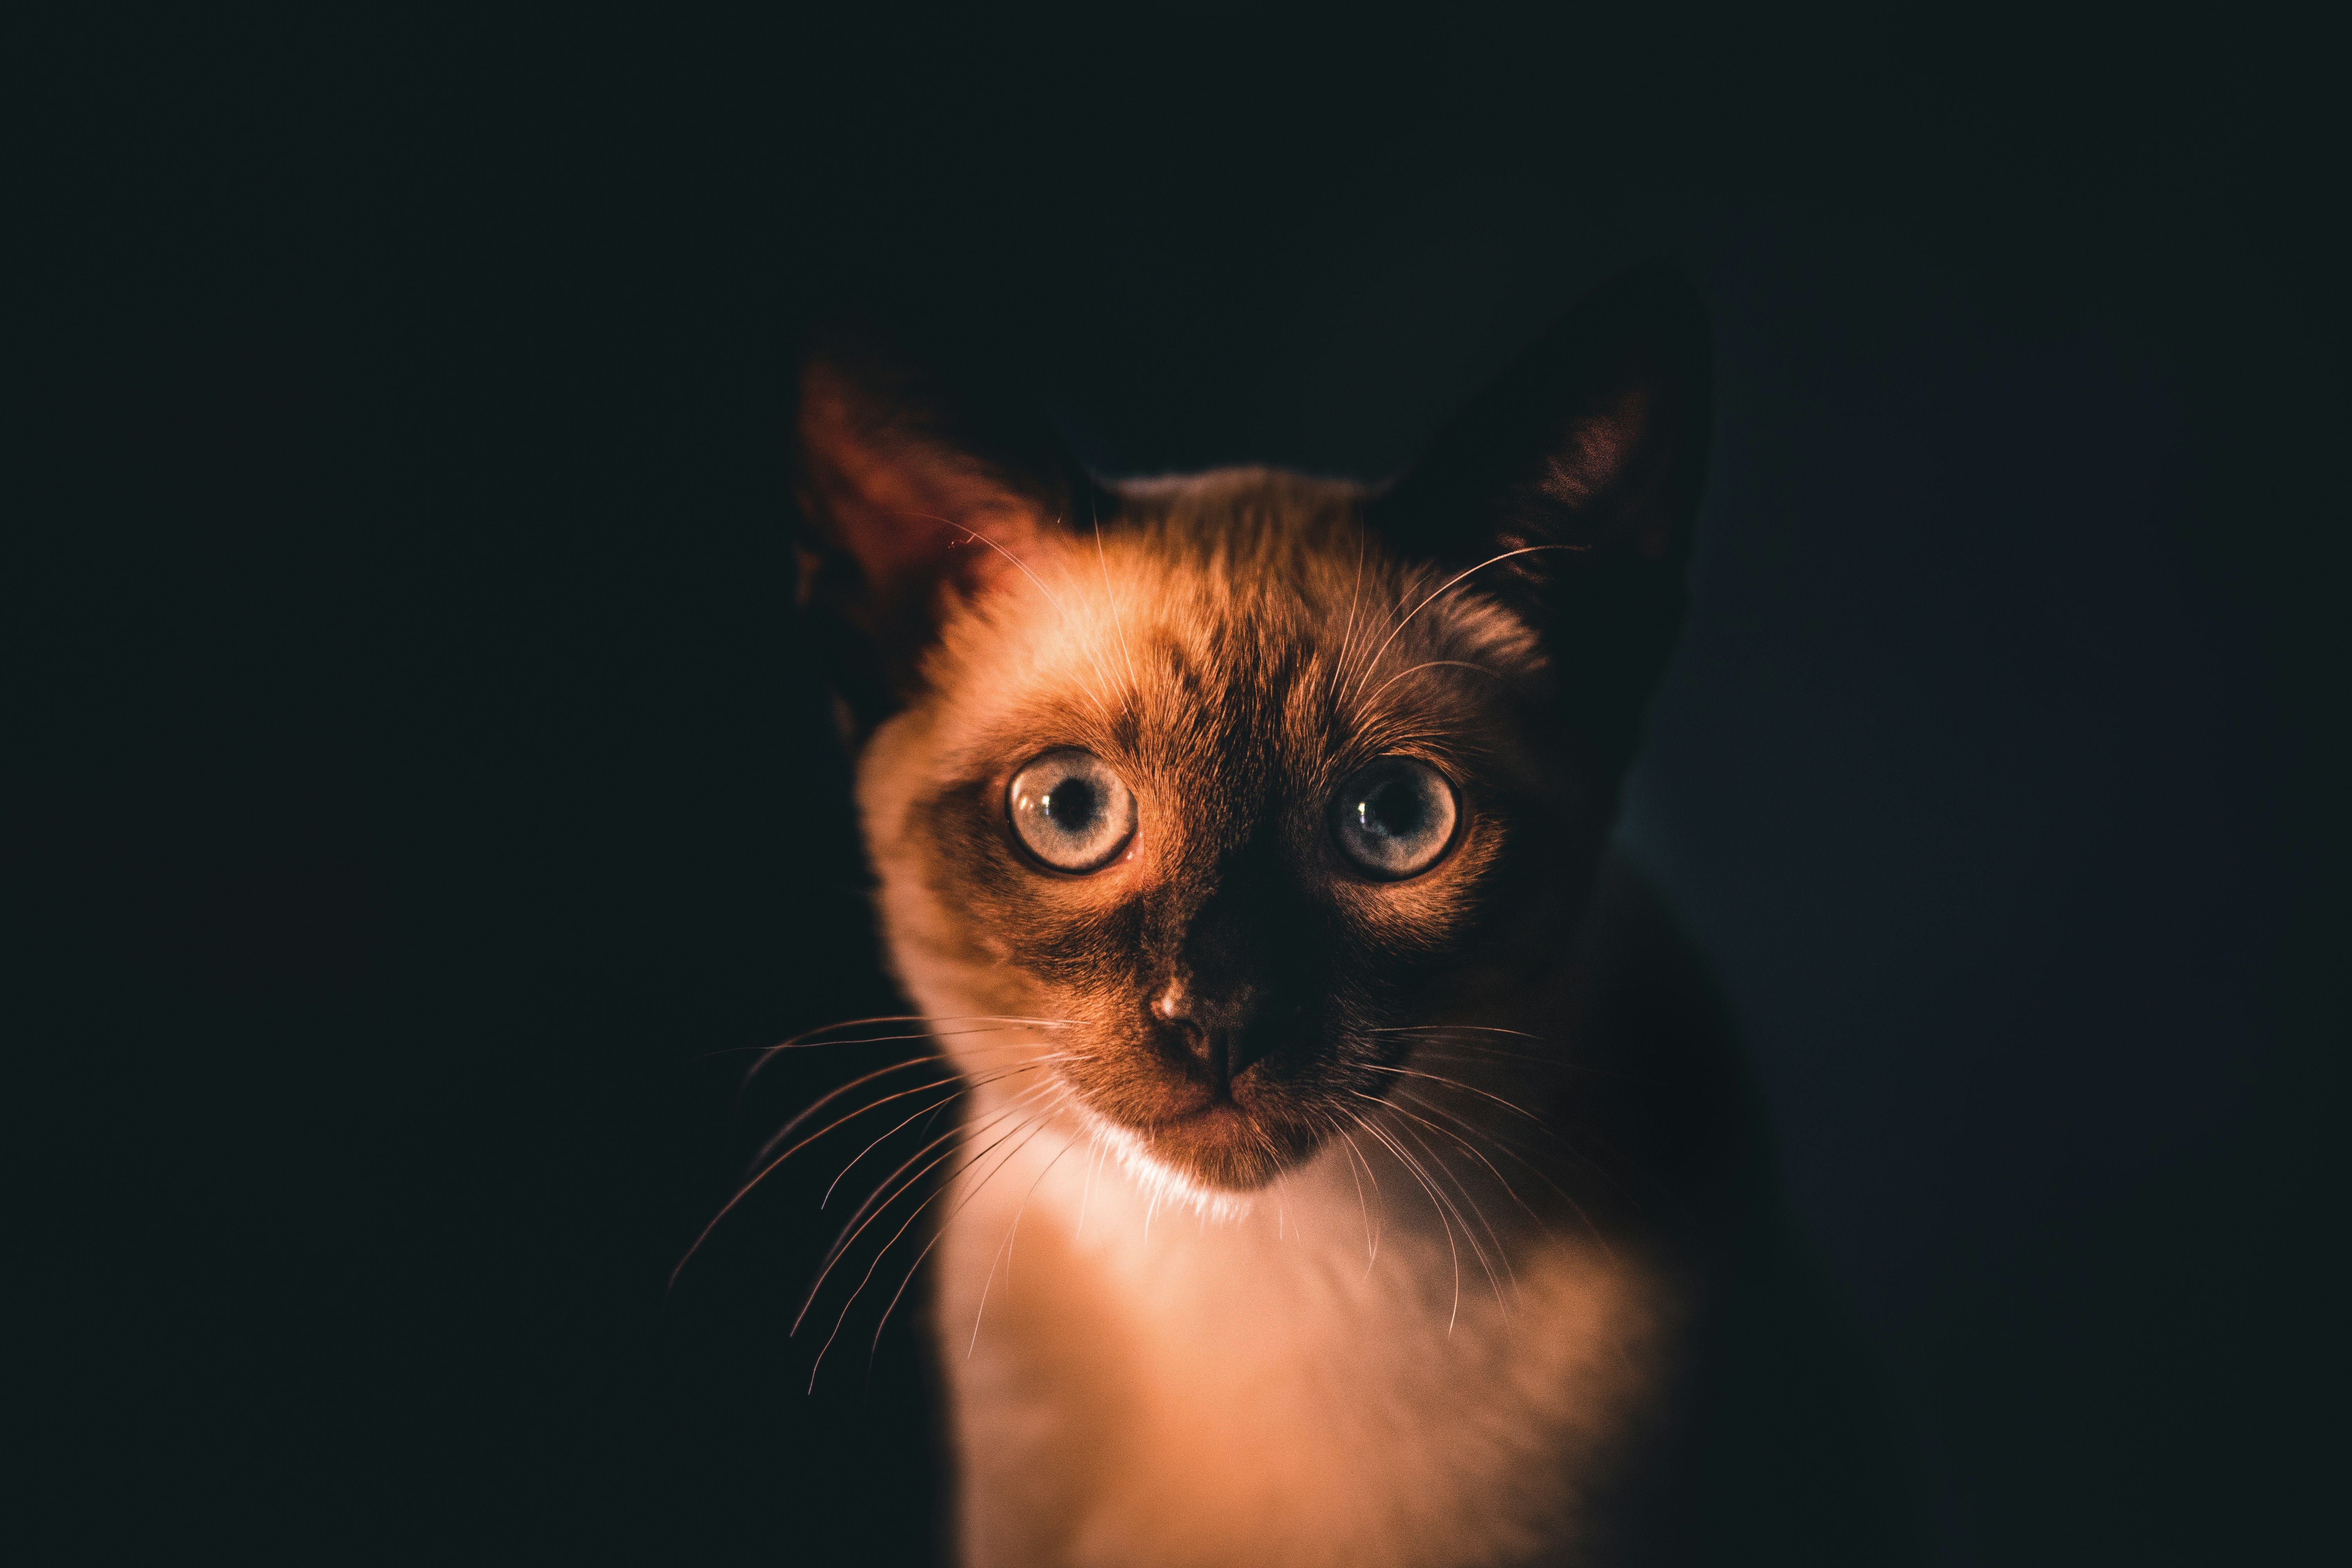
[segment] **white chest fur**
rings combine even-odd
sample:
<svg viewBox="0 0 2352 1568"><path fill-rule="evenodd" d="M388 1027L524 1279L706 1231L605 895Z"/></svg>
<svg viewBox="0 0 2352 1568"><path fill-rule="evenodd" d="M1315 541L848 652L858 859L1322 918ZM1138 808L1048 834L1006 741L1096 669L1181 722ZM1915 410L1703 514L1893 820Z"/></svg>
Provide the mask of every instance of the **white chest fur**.
<svg viewBox="0 0 2352 1568"><path fill-rule="evenodd" d="M1596 1245L1495 1213L1446 1215L1398 1163L1332 1148L1231 1219L1160 1205L1118 1161L1082 1134L1054 1127L982 1161L944 1202L955 1217L940 1247L938 1331L952 1396L965 1558L973 1564L1496 1564L1554 1560L1573 1547L1582 1492L1641 1385L1658 1326L1653 1291Z"/></svg>

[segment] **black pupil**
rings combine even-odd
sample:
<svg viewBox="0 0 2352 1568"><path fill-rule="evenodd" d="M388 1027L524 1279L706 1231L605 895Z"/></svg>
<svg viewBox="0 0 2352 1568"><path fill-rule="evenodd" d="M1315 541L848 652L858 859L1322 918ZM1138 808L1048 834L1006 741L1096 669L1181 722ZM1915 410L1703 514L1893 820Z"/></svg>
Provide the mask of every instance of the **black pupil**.
<svg viewBox="0 0 2352 1568"><path fill-rule="evenodd" d="M1389 780L1377 785L1365 796L1360 816L1364 826L1375 833L1397 838L1411 838L1423 830L1429 823L1428 803L1422 792L1406 780Z"/></svg>
<svg viewBox="0 0 2352 1568"><path fill-rule="evenodd" d="M1045 798L1045 812L1049 820L1066 833L1077 834L1091 826L1099 813L1101 804L1097 787L1082 776L1071 775L1056 783Z"/></svg>

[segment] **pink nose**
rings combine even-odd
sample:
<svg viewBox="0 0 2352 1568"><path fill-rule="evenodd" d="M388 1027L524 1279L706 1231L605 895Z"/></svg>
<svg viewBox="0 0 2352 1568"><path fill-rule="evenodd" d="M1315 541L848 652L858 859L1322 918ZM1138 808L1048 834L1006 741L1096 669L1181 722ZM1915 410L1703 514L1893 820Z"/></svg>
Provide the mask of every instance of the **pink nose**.
<svg viewBox="0 0 2352 1568"><path fill-rule="evenodd" d="M1207 1068L1214 1089L1222 1094L1233 1078L1253 1064L1264 1052L1263 1031L1251 1028L1255 988L1244 984L1213 997L1201 997L1181 975L1163 986L1150 1001L1149 1011L1161 1023L1167 1042Z"/></svg>

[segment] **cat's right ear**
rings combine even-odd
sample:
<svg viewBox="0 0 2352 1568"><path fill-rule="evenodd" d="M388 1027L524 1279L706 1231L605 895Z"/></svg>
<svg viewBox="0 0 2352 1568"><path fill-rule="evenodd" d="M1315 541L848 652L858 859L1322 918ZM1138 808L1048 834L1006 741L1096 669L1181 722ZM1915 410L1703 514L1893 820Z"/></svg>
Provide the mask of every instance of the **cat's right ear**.
<svg viewBox="0 0 2352 1568"><path fill-rule="evenodd" d="M1369 521L1403 554L1429 559L1517 609L1542 636L1553 662L1559 718L1589 742L1602 775L1616 779L1635 750L1649 694L1676 638L1685 609L1693 525L1706 468L1713 363L1711 331L1696 289L1677 272L1654 265L1626 273L1587 295L1437 437L1416 468L1367 506Z"/></svg>
<svg viewBox="0 0 2352 1568"><path fill-rule="evenodd" d="M1032 401L912 357L871 331L835 326L814 334L800 366L792 472L798 508L799 596L811 645L845 710L847 726L859 738L904 702L919 680L920 658L935 634L945 595L985 592L1046 531L1062 526L1089 498L1091 480Z"/></svg>

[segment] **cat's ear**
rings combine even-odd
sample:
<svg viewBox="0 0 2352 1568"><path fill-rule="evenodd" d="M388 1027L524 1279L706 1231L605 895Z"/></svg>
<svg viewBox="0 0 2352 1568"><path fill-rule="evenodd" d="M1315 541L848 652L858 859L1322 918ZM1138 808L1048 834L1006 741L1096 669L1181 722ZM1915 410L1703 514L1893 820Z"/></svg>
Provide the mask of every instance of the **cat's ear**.
<svg viewBox="0 0 2352 1568"><path fill-rule="evenodd" d="M1604 767L1622 770L1636 743L1647 699L1683 620L1693 521L1704 479L1711 402L1712 334L1692 286L1674 271L1654 265L1598 288L1542 337L1433 442L1421 462L1367 507L1370 522L1395 549L1461 571L1478 568L1467 584L1506 601L1537 626L1550 651L1562 717L1588 739Z"/></svg>
<svg viewBox="0 0 2352 1568"><path fill-rule="evenodd" d="M1047 531L1062 527L1088 499L1091 481L1032 400L933 363L920 363L876 332L838 325L814 333L801 363L793 437L793 481L799 510L799 596L814 647L861 734L905 700L936 627L944 593L985 591Z"/></svg>

